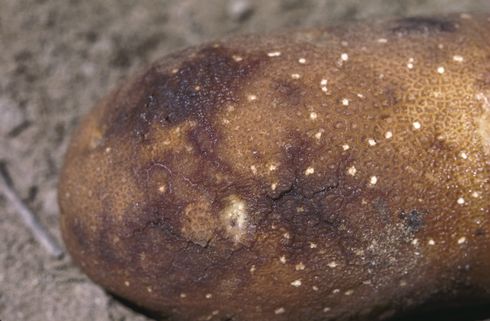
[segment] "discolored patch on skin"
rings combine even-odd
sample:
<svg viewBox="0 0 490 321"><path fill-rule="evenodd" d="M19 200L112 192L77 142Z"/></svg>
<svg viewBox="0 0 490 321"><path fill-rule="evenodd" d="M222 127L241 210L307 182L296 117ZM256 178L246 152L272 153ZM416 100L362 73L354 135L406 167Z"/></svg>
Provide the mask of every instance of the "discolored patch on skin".
<svg viewBox="0 0 490 321"><path fill-rule="evenodd" d="M171 68L163 68L157 63L135 81L132 89L122 94L128 96L131 105L122 108L107 120L110 125L105 135L124 135L130 127L132 134L138 137L145 137L153 126L174 126L186 119L197 119L201 121L215 110L226 104L239 101L236 93L242 84L251 73L267 60L266 56L247 56L246 61L237 61L232 57L241 53L217 44L200 49L200 50L187 55L183 61ZM186 52L182 52L182 56L186 56Z"/></svg>
<svg viewBox="0 0 490 321"><path fill-rule="evenodd" d="M280 79L272 82L271 91L278 92L277 98L279 106L298 107L303 101L302 95L303 96L305 91L300 85L292 81Z"/></svg>
<svg viewBox="0 0 490 321"><path fill-rule="evenodd" d="M456 32L458 28L457 23L453 21L449 18L425 17L411 17L407 18L404 18L394 21L394 25L391 27L391 31L395 33L411 35L412 34L428 34L447 33L451 33Z"/></svg>
<svg viewBox="0 0 490 321"><path fill-rule="evenodd" d="M451 16L359 23L334 28L306 30L271 36L243 36L169 55L107 97L86 117L70 145L61 175L59 196L63 237L74 259L92 279L114 293L175 320L297 321L316 320L373 320L443 298L462 302L469 295L490 301L490 222L488 87L487 79L490 19Z"/></svg>
<svg viewBox="0 0 490 321"><path fill-rule="evenodd" d="M416 233L422 229L424 225L424 217L425 213L415 209L407 212L403 211L400 213L400 217L403 221L405 225L410 232Z"/></svg>
<svg viewBox="0 0 490 321"><path fill-rule="evenodd" d="M207 246L214 236L216 231L216 219L213 215L209 202L204 200L188 204L182 214L182 233L185 237L193 242L198 244L203 247Z"/></svg>

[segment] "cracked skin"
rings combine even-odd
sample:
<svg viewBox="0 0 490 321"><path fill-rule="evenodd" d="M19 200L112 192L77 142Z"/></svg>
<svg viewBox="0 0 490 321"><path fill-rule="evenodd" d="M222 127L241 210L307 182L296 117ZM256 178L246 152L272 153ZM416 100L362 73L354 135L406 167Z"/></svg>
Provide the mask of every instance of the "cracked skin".
<svg viewBox="0 0 490 321"><path fill-rule="evenodd" d="M168 320L298 321L305 320L377 320L410 311L427 302L445 304L490 301L490 129L490 16L453 15L433 18L422 17L365 22L265 36L240 36L181 51L160 60L113 91L90 112L74 134L60 177L59 194L62 235L73 258L94 281L116 294Z"/></svg>

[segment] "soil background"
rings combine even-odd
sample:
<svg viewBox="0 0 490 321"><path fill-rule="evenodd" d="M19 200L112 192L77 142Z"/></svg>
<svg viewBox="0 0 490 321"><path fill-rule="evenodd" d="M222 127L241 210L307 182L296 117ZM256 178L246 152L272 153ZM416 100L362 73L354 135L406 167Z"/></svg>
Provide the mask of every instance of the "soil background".
<svg viewBox="0 0 490 321"><path fill-rule="evenodd" d="M131 73L159 57L180 48L232 34L255 32L272 32L294 27L319 26L346 20L385 16L490 11L490 0L411 0L407 1L385 0L164 0L83 0L0 0L0 170L8 173L15 189L53 235L61 242L58 226L57 177L71 133L83 115L108 91ZM151 319L120 303L84 276L67 255L60 259L51 258L34 240L6 199L0 194L0 321L23 321L46 320L58 321L115 320L142 321Z"/></svg>

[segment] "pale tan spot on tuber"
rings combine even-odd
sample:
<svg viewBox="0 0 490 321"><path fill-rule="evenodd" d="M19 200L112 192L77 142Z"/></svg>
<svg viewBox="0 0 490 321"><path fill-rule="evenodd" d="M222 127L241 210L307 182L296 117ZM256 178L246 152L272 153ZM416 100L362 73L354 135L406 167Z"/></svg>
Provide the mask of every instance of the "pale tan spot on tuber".
<svg viewBox="0 0 490 321"><path fill-rule="evenodd" d="M355 166L352 166L348 168L347 173L351 176L355 176L357 172L357 170Z"/></svg>
<svg viewBox="0 0 490 321"><path fill-rule="evenodd" d="M302 284L301 280L297 279L299 280L296 280L292 282L291 283L292 286L295 287L300 287Z"/></svg>
<svg viewBox="0 0 490 321"><path fill-rule="evenodd" d="M313 167L308 167L305 171L305 176L310 176L308 175L314 174L315 170Z"/></svg>
<svg viewBox="0 0 490 321"><path fill-rule="evenodd" d="M453 57L453 61L458 62L462 62L464 61L464 57L463 57L459 55L454 55Z"/></svg>
<svg viewBox="0 0 490 321"><path fill-rule="evenodd" d="M458 239L457 243L460 245L464 244L466 241L466 237L462 237Z"/></svg>
<svg viewBox="0 0 490 321"><path fill-rule="evenodd" d="M277 315L279 315L285 313L285 309L282 307L275 309L274 313Z"/></svg>
<svg viewBox="0 0 490 321"><path fill-rule="evenodd" d="M236 195L232 195L227 198L227 206L220 212L221 219L227 233L234 241L236 243L240 242L247 231L248 219L247 207L245 202Z"/></svg>
<svg viewBox="0 0 490 321"><path fill-rule="evenodd" d="M268 55L270 57L277 57L281 56L281 52L277 51L273 51L275 52L269 52Z"/></svg>
<svg viewBox="0 0 490 321"><path fill-rule="evenodd" d="M371 176L370 179L370 184L373 185L377 184L378 180L379 179L375 176Z"/></svg>

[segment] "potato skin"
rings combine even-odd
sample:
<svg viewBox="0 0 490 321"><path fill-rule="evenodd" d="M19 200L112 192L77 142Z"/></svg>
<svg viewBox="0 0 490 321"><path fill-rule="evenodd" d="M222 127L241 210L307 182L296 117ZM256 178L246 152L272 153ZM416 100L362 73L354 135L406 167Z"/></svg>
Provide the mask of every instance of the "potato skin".
<svg viewBox="0 0 490 321"><path fill-rule="evenodd" d="M186 50L164 58L110 94L89 113L73 137L60 178L59 197L63 238L74 259L97 284L170 320L379 320L440 299L489 301L490 295L490 248L489 243L490 185L490 17L455 16L398 19L265 36L242 36Z"/></svg>

